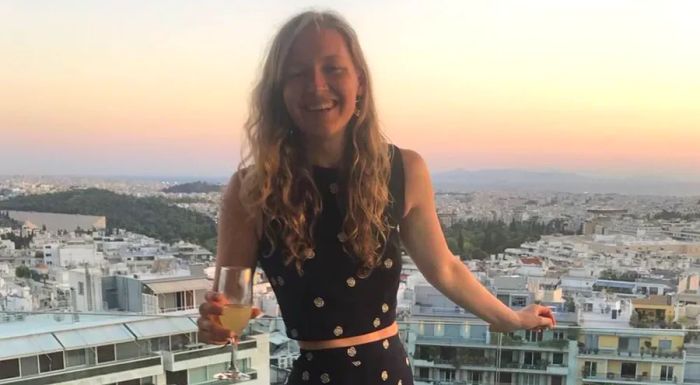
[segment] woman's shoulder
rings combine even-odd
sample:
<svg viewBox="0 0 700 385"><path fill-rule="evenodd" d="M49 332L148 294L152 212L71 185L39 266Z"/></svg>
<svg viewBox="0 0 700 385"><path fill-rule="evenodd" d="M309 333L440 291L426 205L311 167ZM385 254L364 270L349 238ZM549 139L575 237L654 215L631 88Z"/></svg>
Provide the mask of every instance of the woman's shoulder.
<svg viewBox="0 0 700 385"><path fill-rule="evenodd" d="M419 176L423 174L427 174L427 167L426 163L421 155L417 152L411 149L406 148L402 148L392 144L393 147L398 150L403 163L404 174L405 174L407 179L411 179L411 177Z"/></svg>

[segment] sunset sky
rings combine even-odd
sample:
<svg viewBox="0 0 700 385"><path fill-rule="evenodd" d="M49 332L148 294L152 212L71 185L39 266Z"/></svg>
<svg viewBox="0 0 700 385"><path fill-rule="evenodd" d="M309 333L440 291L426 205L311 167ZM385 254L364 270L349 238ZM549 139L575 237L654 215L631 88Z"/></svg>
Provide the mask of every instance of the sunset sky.
<svg viewBox="0 0 700 385"><path fill-rule="evenodd" d="M420 152L434 172L450 169L518 168L536 170L557 170L616 175L669 175L700 180L700 2L694 1L313 1L46 1L0 1L0 174L53 174L215 176L228 176L237 165L248 100L265 49L279 26L289 17L309 7L338 10L356 28L369 63L383 128L392 142Z"/></svg>

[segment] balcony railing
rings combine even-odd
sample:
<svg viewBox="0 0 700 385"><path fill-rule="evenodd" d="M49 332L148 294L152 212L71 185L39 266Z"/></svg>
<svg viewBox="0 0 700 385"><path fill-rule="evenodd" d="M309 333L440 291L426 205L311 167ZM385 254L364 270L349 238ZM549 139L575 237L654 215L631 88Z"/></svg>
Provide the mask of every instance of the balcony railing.
<svg viewBox="0 0 700 385"><path fill-rule="evenodd" d="M489 333L484 323L475 319L466 321L444 320L400 321L400 335L405 345L416 381L421 380L432 385L501 384L516 384L528 381L534 376L543 380L555 376L562 376L562 383L567 383L567 378L574 377L574 383L637 383L642 384L681 383L686 354L683 348L652 353L632 352L586 348L587 335L634 336L635 329L588 329L570 326L561 326L536 336L520 331L513 334ZM146 367L156 367L158 372L179 370L216 356L227 356L230 351L228 346L216 346L199 343L194 337L180 350L169 351L165 350L148 357L80 367L12 378L0 379L0 385L17 384L36 385L60 382L69 382L116 372L127 372ZM152 315L121 313L77 313L81 317L71 317L69 312L62 317L56 317L57 331L72 327L78 331L84 322L93 322L95 317L116 318L126 323L140 321L146 318L195 318L196 314L171 313ZM637 362L635 376L623 376L619 372L609 374L599 372L607 361ZM675 345L683 331L640 329L639 333L646 337L656 332L660 338L673 339ZM244 355L261 348L256 339L243 339L238 350ZM598 361L598 373L585 375L581 371L585 361ZM673 366L673 372L677 377L662 380L659 376L661 364ZM0 324L0 351L7 330L4 326L20 321L13 315L7 323ZM257 362L253 369L257 378L261 370L269 370L269 365ZM171 334L196 333L196 325L192 321L190 330L174 330ZM265 318L255 322L281 323L279 318ZM21 321L22 325L32 325L30 312ZM656 374L655 379L641 374L643 365L646 372ZM18 354L17 359L28 356ZM475 375L481 380L472 381ZM173 322L181 327L183 322ZM47 325L38 325L45 330ZM647 368L655 365L654 370Z"/></svg>

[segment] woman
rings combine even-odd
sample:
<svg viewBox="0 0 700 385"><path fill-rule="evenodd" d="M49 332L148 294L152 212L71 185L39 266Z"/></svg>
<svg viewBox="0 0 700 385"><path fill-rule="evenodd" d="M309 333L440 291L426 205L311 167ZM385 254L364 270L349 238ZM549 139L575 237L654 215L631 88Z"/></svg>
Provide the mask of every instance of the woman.
<svg viewBox="0 0 700 385"><path fill-rule="evenodd" d="M554 327L554 320L549 309L535 304L515 312L504 305L479 283L465 265L449 252L434 207L434 197L426 164L417 153L388 144L379 130L368 68L353 29L337 15L330 13L304 12L285 23L273 41L251 103L251 113L246 125L252 165L240 168L230 182L222 202L217 259L218 265L262 266L276 294L290 338L298 340L302 354L295 362L288 381L292 384L413 384L409 361L399 339L395 319L396 295L401 267L400 241L428 281L453 301L490 323L494 331ZM221 312L221 303L215 293L209 293L198 323L202 340L225 344L230 332L210 320Z"/></svg>

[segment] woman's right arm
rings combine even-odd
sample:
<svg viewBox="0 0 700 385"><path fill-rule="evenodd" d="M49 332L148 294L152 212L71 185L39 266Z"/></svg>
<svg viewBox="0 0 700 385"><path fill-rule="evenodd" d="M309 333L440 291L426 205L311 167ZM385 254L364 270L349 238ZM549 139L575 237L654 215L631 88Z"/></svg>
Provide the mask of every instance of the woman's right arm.
<svg viewBox="0 0 700 385"><path fill-rule="evenodd" d="M225 190L221 202L218 227L218 233L216 257L216 266L234 265L255 268L256 262L258 242L262 232L262 223L261 216L256 213L252 215L243 205L240 198L241 184L241 171L234 173ZM214 317L220 316L223 303L217 293L210 291L205 296L206 301L199 306L200 316L197 323L199 327L199 339L204 342L223 344L227 342L231 333L214 322ZM255 312L259 312L256 308Z"/></svg>

